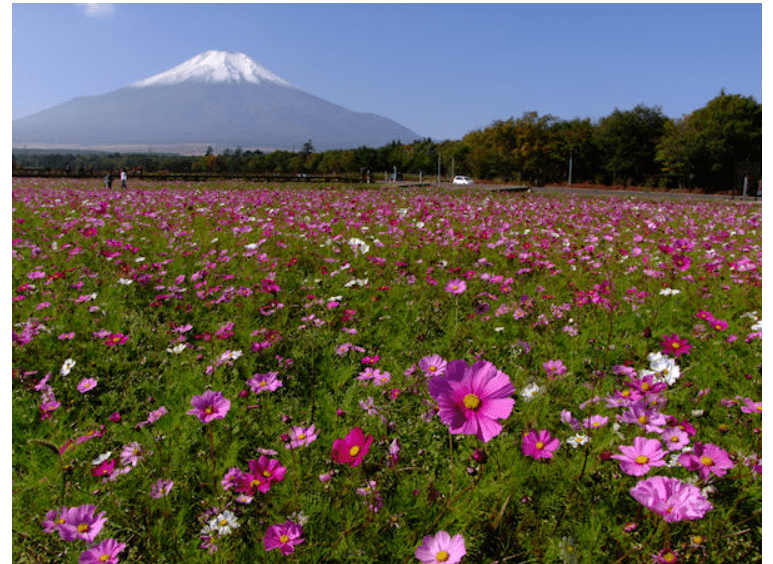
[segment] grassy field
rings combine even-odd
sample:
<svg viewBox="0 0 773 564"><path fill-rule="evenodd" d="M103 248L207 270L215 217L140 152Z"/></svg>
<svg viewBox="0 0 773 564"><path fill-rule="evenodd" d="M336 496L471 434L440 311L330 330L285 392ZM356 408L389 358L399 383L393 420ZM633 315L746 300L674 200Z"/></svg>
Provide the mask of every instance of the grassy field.
<svg viewBox="0 0 773 564"><path fill-rule="evenodd" d="M90 182L67 179L13 179L12 533L14 562L512 562L753 562L762 560L762 215L754 204L504 193L424 187L305 186L249 183L141 183L107 193Z"/></svg>

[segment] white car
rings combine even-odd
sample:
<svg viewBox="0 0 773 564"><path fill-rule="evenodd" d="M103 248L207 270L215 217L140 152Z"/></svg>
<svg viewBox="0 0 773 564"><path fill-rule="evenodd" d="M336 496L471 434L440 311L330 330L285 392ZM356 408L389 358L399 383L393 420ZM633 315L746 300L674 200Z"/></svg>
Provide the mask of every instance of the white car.
<svg viewBox="0 0 773 564"><path fill-rule="evenodd" d="M455 176L453 179L453 184L456 185L470 185L474 183L472 179L468 177L464 176Z"/></svg>

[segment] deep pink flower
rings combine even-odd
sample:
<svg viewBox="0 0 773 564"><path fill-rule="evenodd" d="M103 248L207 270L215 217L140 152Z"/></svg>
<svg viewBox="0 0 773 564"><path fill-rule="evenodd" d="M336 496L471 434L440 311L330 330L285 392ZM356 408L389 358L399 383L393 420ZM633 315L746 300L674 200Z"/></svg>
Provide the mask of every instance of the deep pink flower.
<svg viewBox="0 0 773 564"><path fill-rule="evenodd" d="M712 473L720 477L725 475L728 469L734 467L734 463L731 461L727 452L714 444L708 443L696 442L692 453L685 453L681 455L678 460L679 464L692 471L698 470L702 479L706 480Z"/></svg>
<svg viewBox="0 0 773 564"><path fill-rule="evenodd" d="M687 339L680 339L676 333L669 336L662 336L661 345L663 354L678 357L683 354L689 353L693 346L688 343Z"/></svg>
<svg viewBox="0 0 773 564"><path fill-rule="evenodd" d="M440 531L434 535L425 536L422 540L422 544L416 548L414 555L422 564L435 564L439 563L454 564L458 563L466 554L466 550L464 538L460 533L452 537L445 531Z"/></svg>
<svg viewBox="0 0 773 564"><path fill-rule="evenodd" d="M663 517L665 521L670 522L701 519L713 506L703 495L697 487L674 478L659 476L655 476L646 480L642 480L630 490L631 495L644 506Z"/></svg>
<svg viewBox="0 0 773 564"><path fill-rule="evenodd" d="M83 552L80 556L78 562L80 564L115 564L120 561L117 556L120 552L126 548L126 544L117 541L113 539L107 539L98 545Z"/></svg>
<svg viewBox="0 0 773 564"><path fill-rule="evenodd" d="M78 539L84 540L88 543L92 543L107 521L106 513L102 512L97 515L94 514L95 509L95 505L83 505L68 509L64 518L65 522L59 526L59 531L62 539L69 542Z"/></svg>
<svg viewBox="0 0 773 564"><path fill-rule="evenodd" d="M665 548L660 550L657 554L651 554L653 561L658 564L676 564L679 560L679 556L677 552L672 550L669 548Z"/></svg>
<svg viewBox="0 0 773 564"><path fill-rule="evenodd" d="M475 434L482 442L487 442L500 433L503 427L497 420L509 417L516 401L509 397L516 391L507 374L498 370L493 364L487 361L478 361L470 367L464 360L457 360L449 363L446 368L445 376L434 376L429 383L429 392L439 405L438 415L443 423L448 426L451 434Z"/></svg>
<svg viewBox="0 0 773 564"><path fill-rule="evenodd" d="M192 409L186 413L198 417L202 423L206 424L216 419L223 419L230 408L230 400L224 397L222 393L208 390L201 395L195 396L191 399Z"/></svg>
<svg viewBox="0 0 773 564"><path fill-rule="evenodd" d="M552 458L555 450L560 446L560 442L558 438L551 437L550 432L544 429L539 432L532 428L528 433L523 434L521 447L523 455L538 459L545 459Z"/></svg>
<svg viewBox="0 0 773 564"><path fill-rule="evenodd" d="M297 523L289 520L282 524L277 524L269 526L263 540L265 550L268 551L278 548L283 555L287 555L295 551L295 546L304 542L302 536L303 532L302 527Z"/></svg>
<svg viewBox="0 0 773 564"><path fill-rule="evenodd" d="M712 327L713 328L718 331L724 331L728 328L728 324L725 320L714 319L710 322Z"/></svg>
<svg viewBox="0 0 773 564"><path fill-rule="evenodd" d="M261 455L258 460L250 460L248 463L249 467L249 471L240 475L238 479L238 484L234 489L237 491L253 495L258 492L264 493L268 492L272 484L283 481L287 468L282 466L280 461L276 459L269 459L266 455Z"/></svg>
<svg viewBox="0 0 773 564"><path fill-rule="evenodd" d="M633 446L622 445L619 448L623 454L615 454L610 457L620 461L621 470L629 475L636 476L641 476L645 474L654 466L664 466L666 463L663 459L667 452L662 450L662 446L659 440L639 436L634 438L634 442Z"/></svg>
<svg viewBox="0 0 773 564"><path fill-rule="evenodd" d="M111 346L122 345L126 343L128 339L128 335L125 335L121 333L111 333L104 341L107 346Z"/></svg>
<svg viewBox="0 0 773 564"><path fill-rule="evenodd" d="M99 477L110 477L110 476L115 468L116 463L115 459L109 459L105 461L92 468L91 471L92 476Z"/></svg>
<svg viewBox="0 0 773 564"><path fill-rule="evenodd" d="M373 440L371 435L365 436L360 427L355 427L342 439L336 439L333 444L332 453L332 458L334 462L341 464L349 464L353 467L358 466L366 455Z"/></svg>

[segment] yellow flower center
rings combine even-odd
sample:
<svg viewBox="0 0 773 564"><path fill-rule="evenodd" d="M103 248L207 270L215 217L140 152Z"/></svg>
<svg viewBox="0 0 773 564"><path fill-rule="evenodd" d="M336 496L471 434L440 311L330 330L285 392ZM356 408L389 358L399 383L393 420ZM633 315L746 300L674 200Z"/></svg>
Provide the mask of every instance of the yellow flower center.
<svg viewBox="0 0 773 564"><path fill-rule="evenodd" d="M99 557L99 561L101 562L105 562L109 561L110 557L110 555L108 554L104 554Z"/></svg>
<svg viewBox="0 0 773 564"><path fill-rule="evenodd" d="M263 472L263 476L266 477L271 477L272 473L268 470L264 470Z"/></svg>
<svg viewBox="0 0 773 564"><path fill-rule="evenodd" d="M437 553L436 557L436 561L439 562L444 562L448 560L450 556L448 552L444 551L441 551Z"/></svg>
<svg viewBox="0 0 773 564"><path fill-rule="evenodd" d="M299 433L297 437L299 439L297 440L302 440L306 438L306 437L305 433Z"/></svg>
<svg viewBox="0 0 773 564"><path fill-rule="evenodd" d="M435 372L437 369L437 367L433 365L429 367L429 371L431 372Z"/></svg>
<svg viewBox="0 0 773 564"><path fill-rule="evenodd" d="M212 406L207 406L204 411L207 414L212 414L214 411L214 407Z"/></svg>
<svg viewBox="0 0 773 564"><path fill-rule="evenodd" d="M288 536L283 534L284 535L281 535L279 539L280 543L286 543L290 540Z"/></svg>
<svg viewBox="0 0 773 564"><path fill-rule="evenodd" d="M535 446L536 446L537 449L542 449L544 446L544 442L540 441L538 441Z"/></svg>
<svg viewBox="0 0 773 564"><path fill-rule="evenodd" d="M640 424L644 424L648 423L648 417L645 415L641 415L638 419L638 420Z"/></svg>
<svg viewBox="0 0 773 564"><path fill-rule="evenodd" d="M261 482L259 481L261 480L255 479L254 480L250 482L250 487L256 487L260 486Z"/></svg>
<svg viewBox="0 0 773 564"><path fill-rule="evenodd" d="M79 533L83 533L88 531L89 529L89 525L86 523L82 523L78 525L77 530Z"/></svg>
<svg viewBox="0 0 773 564"><path fill-rule="evenodd" d="M479 397L474 394L468 394L464 397L463 401L465 408L472 410L477 409L480 405L481 402Z"/></svg>
<svg viewBox="0 0 773 564"><path fill-rule="evenodd" d="M65 519L64 518L60 518L55 520L55 524L59 525L65 523Z"/></svg>
<svg viewBox="0 0 773 564"><path fill-rule="evenodd" d="M756 410L760 412L762 411L762 407L761 402L760 404L756 406Z"/></svg>
<svg viewBox="0 0 773 564"><path fill-rule="evenodd" d="M663 560L666 562L674 562L676 557L675 556L672 552L668 552L663 555Z"/></svg>
<svg viewBox="0 0 773 564"><path fill-rule="evenodd" d="M349 451L349 455L354 457L355 456L360 452L360 446L356 445L355 445L351 447Z"/></svg>
<svg viewBox="0 0 773 564"><path fill-rule="evenodd" d="M680 347L680 343L676 341L672 343L672 347L675 349L678 349Z"/></svg>
<svg viewBox="0 0 773 564"><path fill-rule="evenodd" d="M692 538L692 542L697 545L701 544L703 541L704 540L702 536L698 535L694 535Z"/></svg>
<svg viewBox="0 0 773 564"><path fill-rule="evenodd" d="M629 390L625 390L621 392L621 395L624 397L629 397L631 393Z"/></svg>
<svg viewBox="0 0 773 564"><path fill-rule="evenodd" d="M679 441L679 440L678 436L674 435L675 436L672 436L670 440L675 443Z"/></svg>
<svg viewBox="0 0 773 564"><path fill-rule="evenodd" d="M643 382L641 386L642 391L648 391L650 388L650 386L648 382Z"/></svg>
<svg viewBox="0 0 773 564"><path fill-rule="evenodd" d="M219 521L219 525L222 527L226 526L228 525L228 521L226 519L222 519Z"/></svg>
<svg viewBox="0 0 773 564"><path fill-rule="evenodd" d="M263 387L267 386L267 381L262 381L257 384L261 387Z"/></svg>
<svg viewBox="0 0 773 564"><path fill-rule="evenodd" d="M591 423L592 427L598 427L600 426L600 422L596 421L595 421Z"/></svg>
<svg viewBox="0 0 773 564"><path fill-rule="evenodd" d="M707 456L703 456L702 458L701 456L701 463L705 466L710 466L714 465L714 460Z"/></svg>
<svg viewBox="0 0 773 564"><path fill-rule="evenodd" d="M641 455L637 457L636 458L635 460L637 464L646 464L648 461L649 463L649 458L647 456Z"/></svg>

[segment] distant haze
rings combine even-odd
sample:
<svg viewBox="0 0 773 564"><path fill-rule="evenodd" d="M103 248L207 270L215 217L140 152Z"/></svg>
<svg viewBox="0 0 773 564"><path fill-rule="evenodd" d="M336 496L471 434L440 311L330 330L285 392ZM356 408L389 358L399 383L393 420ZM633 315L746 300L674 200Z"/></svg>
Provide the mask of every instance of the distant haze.
<svg viewBox="0 0 773 564"><path fill-rule="evenodd" d="M396 140L406 144L420 138L418 134L385 117L370 113L357 113L307 93L267 69L244 54L219 51L207 51L169 70L103 95L76 98L43 111L13 121L13 147L115 150L119 152L145 152L149 149L194 154L203 153L210 144L215 149L225 148L298 150L310 139L316 150L346 149L360 146L379 147Z"/></svg>

